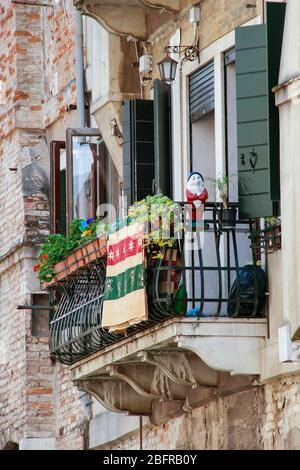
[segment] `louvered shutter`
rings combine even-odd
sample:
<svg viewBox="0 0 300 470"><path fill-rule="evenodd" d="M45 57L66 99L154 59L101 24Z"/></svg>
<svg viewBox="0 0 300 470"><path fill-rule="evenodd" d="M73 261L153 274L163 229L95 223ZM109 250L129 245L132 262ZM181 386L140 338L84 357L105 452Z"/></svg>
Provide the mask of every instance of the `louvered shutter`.
<svg viewBox="0 0 300 470"><path fill-rule="evenodd" d="M128 204L132 204L135 201L142 199L152 192L152 185L154 178L154 131L153 108L153 101L149 100L129 100L124 102L123 115L123 137L124 141L123 148L123 166L124 192L127 197Z"/></svg>
<svg viewBox="0 0 300 470"><path fill-rule="evenodd" d="M171 197L172 178L172 174L171 135L171 89L170 85L166 84L159 80L155 80L154 85L154 123L155 173L155 181L163 194Z"/></svg>
<svg viewBox="0 0 300 470"><path fill-rule="evenodd" d="M208 113L214 109L214 62L212 61L202 67L190 76L189 87L189 95L190 117L191 123L195 122L200 119Z"/></svg>
<svg viewBox="0 0 300 470"><path fill-rule="evenodd" d="M239 201L240 217L247 218L265 217L277 214L280 195L279 152L279 114L275 104L275 98L272 88L278 84L278 80L285 11L285 4L267 2L267 24L237 28L236 33L236 74L237 96L237 129L238 151Z"/></svg>

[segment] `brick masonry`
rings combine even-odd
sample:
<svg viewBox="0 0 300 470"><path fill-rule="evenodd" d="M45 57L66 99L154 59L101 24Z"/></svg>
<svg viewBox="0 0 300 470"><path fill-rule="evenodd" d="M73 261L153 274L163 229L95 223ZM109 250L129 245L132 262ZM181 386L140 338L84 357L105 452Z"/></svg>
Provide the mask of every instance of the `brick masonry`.
<svg viewBox="0 0 300 470"><path fill-rule="evenodd" d="M18 442L22 439L56 437L57 449L82 449L88 447L88 421L90 417L89 401L72 384L68 367L54 364L50 358L47 337L32 337L32 318L30 310L17 310L17 306L29 302L31 293L39 291L39 285L31 269L37 258L38 246L49 232L49 158L47 134L54 124L64 126L72 106L77 103L74 67L74 30L72 0L61 2L53 8L11 4L9 0L0 0L0 283L0 449L10 442ZM258 387L254 387L219 398L180 417L175 418L160 426L147 425L143 430L143 445L145 449L300 449L300 375L290 375ZM228 17L224 28L224 17L221 22L207 23L201 34L201 43L203 47L253 15L250 11L245 9L246 0L222 0L223 9ZM139 433L135 433L105 447L116 449L139 449ZM216 16L216 1L207 0L203 4L209 18ZM188 42L191 33L183 24L183 36ZM153 48L158 57L161 53L161 47L157 42Z"/></svg>
<svg viewBox="0 0 300 470"><path fill-rule="evenodd" d="M69 104L75 104L74 55L72 1L65 1L65 10L62 5L51 8L12 4L8 1L0 0L0 188L0 210L2 222L0 226L0 370L0 449L9 441L18 442L23 438L38 438L57 437L57 448L84 448L85 420L84 409L79 399L79 393L70 380L67 368L53 363L49 356L48 337L33 337L31 333L31 311L17 309L17 305L30 304L31 293L41 290L32 270L38 251L38 246L49 232L49 156L46 138L47 127L67 114Z"/></svg>

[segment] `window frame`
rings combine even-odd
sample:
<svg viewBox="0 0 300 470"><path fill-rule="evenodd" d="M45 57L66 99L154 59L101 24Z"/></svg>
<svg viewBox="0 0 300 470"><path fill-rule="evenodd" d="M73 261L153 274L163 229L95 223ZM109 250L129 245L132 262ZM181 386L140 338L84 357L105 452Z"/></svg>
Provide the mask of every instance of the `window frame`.
<svg viewBox="0 0 300 470"><path fill-rule="evenodd" d="M74 200L73 195L73 161L72 157L73 149L73 137L99 137L99 139L102 139L102 135L99 129L95 128L69 128L66 132L66 182L67 180L66 189L66 195L67 199L66 206L66 210L67 230L70 225L73 219L73 204ZM97 197L96 193L97 189L97 184L96 180L97 174L97 169L95 164L93 169L92 184L92 206L93 216L96 217L97 203ZM94 162L97 162L98 156L94 154Z"/></svg>

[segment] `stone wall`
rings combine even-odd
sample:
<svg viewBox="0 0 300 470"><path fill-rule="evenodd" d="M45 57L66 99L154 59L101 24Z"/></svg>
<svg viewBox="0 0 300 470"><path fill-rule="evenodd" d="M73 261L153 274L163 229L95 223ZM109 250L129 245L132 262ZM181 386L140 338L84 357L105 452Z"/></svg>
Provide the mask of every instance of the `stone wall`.
<svg viewBox="0 0 300 470"><path fill-rule="evenodd" d="M300 446L300 374L291 374L269 383L223 397L213 401L179 418L170 419L168 423L161 426L154 426L148 425L143 428L143 449L148 450L172 450L176 449L199 450L252 450L256 449L265 450L299 450ZM138 431L109 446L104 446L100 449L129 450L139 449L140 443Z"/></svg>

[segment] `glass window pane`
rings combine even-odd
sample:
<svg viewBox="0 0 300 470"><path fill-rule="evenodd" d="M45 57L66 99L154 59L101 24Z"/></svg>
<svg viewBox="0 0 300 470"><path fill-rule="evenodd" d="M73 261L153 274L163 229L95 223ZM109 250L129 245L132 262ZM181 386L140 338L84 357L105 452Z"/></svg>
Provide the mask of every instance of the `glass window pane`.
<svg viewBox="0 0 300 470"><path fill-rule="evenodd" d="M65 148L60 148L60 153L59 182L60 190L59 207L57 210L59 214L59 219L58 224L59 228L59 232L65 235L66 233L66 224L67 226L66 217L66 152Z"/></svg>
<svg viewBox="0 0 300 470"><path fill-rule="evenodd" d="M87 143L86 139L81 137L73 137L73 150L72 154L73 174L73 218L86 219L93 216L93 182L94 158L93 149L95 152L95 144Z"/></svg>

